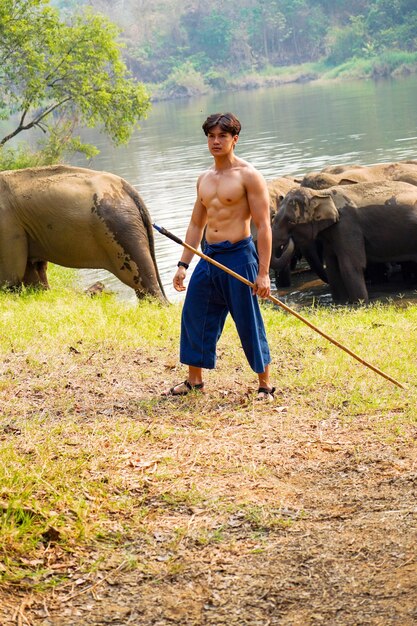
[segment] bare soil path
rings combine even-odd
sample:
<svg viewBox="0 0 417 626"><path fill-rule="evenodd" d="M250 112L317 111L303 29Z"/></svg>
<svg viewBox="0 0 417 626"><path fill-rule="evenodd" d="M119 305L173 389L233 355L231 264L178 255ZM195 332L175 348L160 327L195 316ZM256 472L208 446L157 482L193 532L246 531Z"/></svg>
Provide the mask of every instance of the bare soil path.
<svg viewBox="0 0 417 626"><path fill-rule="evenodd" d="M375 410L348 420L346 405L317 421L316 408L294 390L278 396L274 404L260 404L238 384L223 390L220 382L213 393L182 399L156 399L151 407L148 399L159 390L146 383L139 390L127 384L112 393L109 373L104 371L99 392L103 400L98 411L110 430L113 422L146 431L139 445L126 444L108 472L118 473L124 489L138 498L136 511L121 508L109 533L83 547L48 544L42 555L49 571L66 575L54 590L34 591L28 583L4 585L0 593L0 623L4 626L86 626L110 624L152 626L270 626L327 625L411 626L417 623L417 506L416 425L390 426L387 432L387 413ZM78 390L81 421L92 407L86 379Z"/></svg>

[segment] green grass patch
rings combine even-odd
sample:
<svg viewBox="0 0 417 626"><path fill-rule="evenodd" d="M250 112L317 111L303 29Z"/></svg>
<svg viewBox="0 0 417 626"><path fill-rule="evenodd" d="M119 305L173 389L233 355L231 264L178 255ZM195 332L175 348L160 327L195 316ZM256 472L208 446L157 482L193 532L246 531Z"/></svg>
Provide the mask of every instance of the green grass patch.
<svg viewBox="0 0 417 626"><path fill-rule="evenodd" d="M335 67L330 67L323 63L317 70L321 77L325 79L355 79L372 78L392 76L398 76L417 72L417 53L397 50L385 51L378 55L373 55L366 58L360 58L354 57Z"/></svg>
<svg viewBox="0 0 417 626"><path fill-rule="evenodd" d="M406 386L403 391L329 342L289 314L267 303L262 308L273 357L272 376L279 393L273 406L255 404L256 377L246 363L233 323L228 319L218 347L218 367L206 375L207 393L174 399L162 399L160 391L185 378L184 369L177 363L181 305L161 306L150 300L127 305L108 293L91 298L76 287L73 272L51 266L51 291L0 292L0 541L2 548L0 575L4 582L30 579L41 587L55 585L66 576L51 568L51 552L73 555L93 545L98 561L110 546L123 546L131 534L154 546L156 533L167 534L170 549L187 540L205 545L229 540L240 527L255 535L283 532L300 521L299 506L288 501L277 476L288 461L304 449L308 461L326 427L325 440L338 443L341 431L359 462L368 438L376 445L392 447L411 443L415 431L417 307L377 304L362 308L334 307L303 309L301 314L332 337Z"/></svg>

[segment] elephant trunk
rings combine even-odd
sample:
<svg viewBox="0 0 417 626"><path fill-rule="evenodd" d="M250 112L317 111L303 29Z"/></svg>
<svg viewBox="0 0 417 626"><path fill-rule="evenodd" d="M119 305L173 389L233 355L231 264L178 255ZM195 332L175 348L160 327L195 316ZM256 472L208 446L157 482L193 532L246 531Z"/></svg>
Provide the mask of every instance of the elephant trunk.
<svg viewBox="0 0 417 626"><path fill-rule="evenodd" d="M293 239L289 238L288 242L284 245L280 247L274 249L271 259L270 265L271 269L279 272L285 268L290 262L293 255L295 249L295 245Z"/></svg>

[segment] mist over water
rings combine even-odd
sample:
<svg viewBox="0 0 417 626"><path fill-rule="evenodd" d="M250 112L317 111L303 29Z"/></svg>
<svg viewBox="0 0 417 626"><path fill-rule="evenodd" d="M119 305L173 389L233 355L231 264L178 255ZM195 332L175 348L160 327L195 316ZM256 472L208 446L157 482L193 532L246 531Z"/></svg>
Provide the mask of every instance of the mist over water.
<svg viewBox="0 0 417 626"><path fill-rule="evenodd" d="M102 152L86 165L94 169L110 171L123 177L136 187L149 209L152 220L183 238L195 199L197 178L212 162L201 125L209 113L231 111L239 117L243 127L235 153L257 167L267 180L288 174L299 175L335 164L367 164L417 158L417 76L410 77L390 80L294 84L257 90L219 94L197 98L154 103L148 119L141 123L141 129L134 134L128 146L114 148L105 136L95 131L83 131L83 138L97 145ZM182 251L179 246L155 232L155 243L158 266L167 296L171 302L182 297L172 288L172 278ZM107 272L94 270L81 270L81 280L85 287L99 279L124 298L135 301L135 293ZM72 160L73 165L86 166L85 159Z"/></svg>

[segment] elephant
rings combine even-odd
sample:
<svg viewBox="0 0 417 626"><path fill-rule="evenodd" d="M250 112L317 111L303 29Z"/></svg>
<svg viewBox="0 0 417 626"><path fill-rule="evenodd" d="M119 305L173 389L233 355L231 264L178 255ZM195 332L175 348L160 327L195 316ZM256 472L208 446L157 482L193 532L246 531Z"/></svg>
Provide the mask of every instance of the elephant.
<svg viewBox="0 0 417 626"><path fill-rule="evenodd" d="M273 248L270 264L270 268L275 272L275 281L277 289L283 288L287 288L291 286L291 270L295 270L298 262L304 257L312 271L316 273L323 282L328 283L327 273L324 266L322 242L316 239L306 242L296 242L291 238L287 245L278 246Z"/></svg>
<svg viewBox="0 0 417 626"><path fill-rule="evenodd" d="M47 288L46 265L48 261L63 266L77 268L99 268L107 270L133 289L139 298L149 295L164 303L166 299L156 263L152 227L148 211L138 192L125 180L114 174L65 165L57 165L5 171L0 172L0 287L15 287L24 284L38 285Z"/></svg>
<svg viewBox="0 0 417 626"><path fill-rule="evenodd" d="M413 261L405 261L400 263L402 276L405 283L409 287L413 286L417 284L417 262Z"/></svg>
<svg viewBox="0 0 417 626"><path fill-rule="evenodd" d="M294 178L290 176L283 176L267 181L267 185L269 196L269 203L271 222L272 223L274 217L279 207L282 200L289 191L299 186L299 182Z"/></svg>
<svg viewBox="0 0 417 626"><path fill-rule="evenodd" d="M22 282L25 286L38 288L49 289L49 285L47 277L47 261L33 261L33 262L28 259L25 271Z"/></svg>
<svg viewBox="0 0 417 626"><path fill-rule="evenodd" d="M417 261L417 187L405 182L387 181L334 187L320 191L303 187L290 191L285 197L274 219L272 227L273 249L284 246L285 250L280 258L272 260L271 264L278 268L280 263L285 263L291 256L291 239L296 245L303 246L316 239L322 242L325 264L333 301L341 304L362 302L367 303L369 299L363 271L369 262L392 262Z"/></svg>
<svg viewBox="0 0 417 626"><path fill-rule="evenodd" d="M289 258L284 266L280 265L279 270L275 271L275 282L278 289L291 286L291 270L294 270L298 261L304 257L313 271L325 282L327 282L327 276L323 264L321 245L318 241L314 241L300 247L294 246L291 258ZM288 176L284 176L267 182L267 185L269 194L271 222L272 223L275 215L279 209L283 199L288 192L299 187L299 181L295 178ZM277 259L279 250L275 249L271 259ZM271 263L271 269L275 269Z"/></svg>
<svg viewBox="0 0 417 626"><path fill-rule="evenodd" d="M266 182L269 196L269 206L271 225L274 217L274 216L279 207L280 203L288 191L299 186L299 184L292 176L282 176ZM291 264L289 260L285 267L281 268L280 272L275 274L275 280L276 284L283 287L291 285ZM255 225L252 220L251 225L251 233L256 246L257 234ZM291 262L294 263L294 258Z"/></svg>
<svg viewBox="0 0 417 626"><path fill-rule="evenodd" d="M301 181L301 186L316 189L323 189L338 185L356 184L362 182L374 182L388 180L400 181L412 184L417 186L417 161L410 160L391 163L385 163L368 166L362 166L358 165L350 166L333 166L326 168L320 172L307 174Z"/></svg>
<svg viewBox="0 0 417 626"><path fill-rule="evenodd" d="M339 165L335 165L327 166L321 170L321 172L325 172L331 174L340 174L348 170L353 169L362 169L367 167L367 166L359 164L337 164ZM303 180L300 180L300 185L302 181Z"/></svg>

